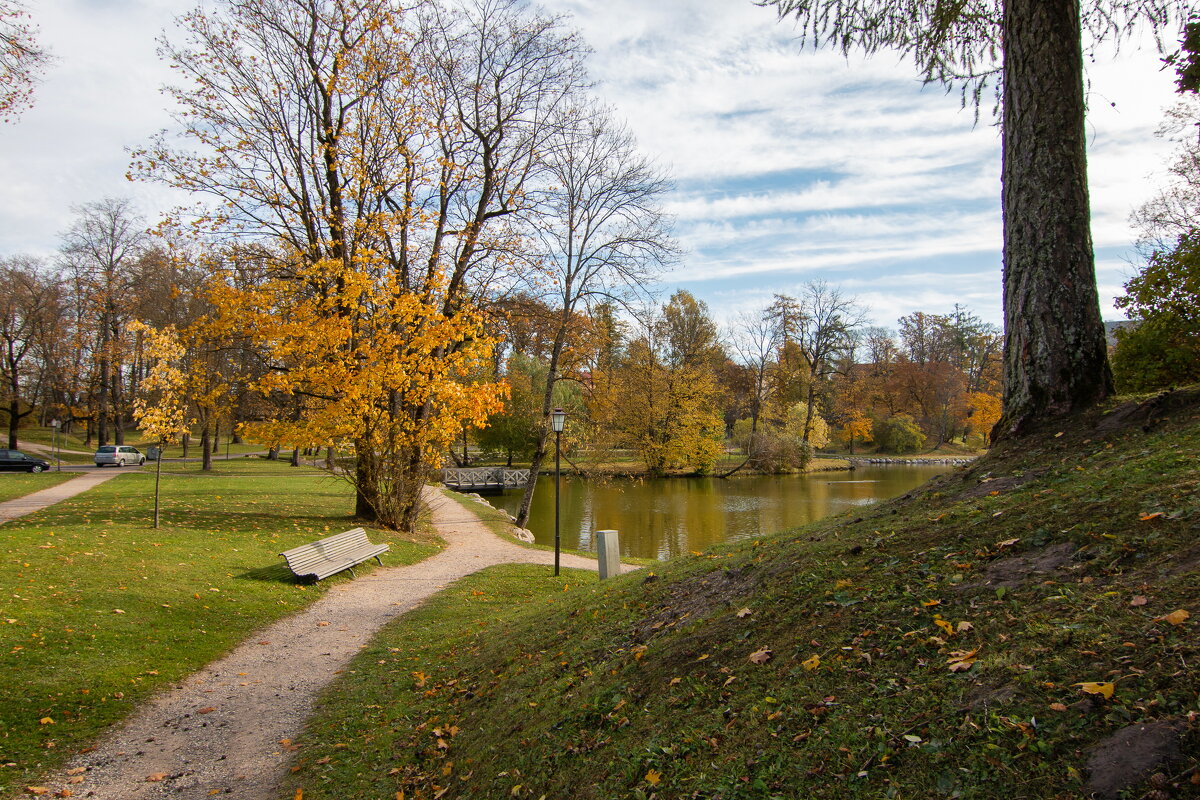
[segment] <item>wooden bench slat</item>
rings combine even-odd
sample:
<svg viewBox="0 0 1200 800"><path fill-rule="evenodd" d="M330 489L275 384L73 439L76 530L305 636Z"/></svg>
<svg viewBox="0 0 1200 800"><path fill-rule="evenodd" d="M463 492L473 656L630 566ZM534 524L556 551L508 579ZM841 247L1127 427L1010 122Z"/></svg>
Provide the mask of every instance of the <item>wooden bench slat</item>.
<svg viewBox="0 0 1200 800"><path fill-rule="evenodd" d="M297 576L311 575L320 580L343 570L348 569L371 558L375 558L382 564L379 556L390 549L387 544L377 545L370 542L364 529L357 528L281 552L288 565Z"/></svg>

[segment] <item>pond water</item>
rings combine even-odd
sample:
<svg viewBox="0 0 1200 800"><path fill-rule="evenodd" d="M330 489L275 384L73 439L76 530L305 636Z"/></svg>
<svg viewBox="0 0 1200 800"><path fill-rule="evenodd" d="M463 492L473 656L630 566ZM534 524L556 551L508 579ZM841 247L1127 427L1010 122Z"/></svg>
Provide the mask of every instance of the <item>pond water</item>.
<svg viewBox="0 0 1200 800"><path fill-rule="evenodd" d="M561 489L561 544L564 549L593 550L595 530L619 530L622 555L663 559L702 549L719 542L760 536L791 528L829 515L903 494L953 466L939 465L864 465L852 471L773 476L753 475L727 479L711 478L617 479L598 481L563 475ZM554 545L554 476L540 477L528 526L539 544ZM492 504L515 515L521 502L521 492L511 489L501 496L488 498Z"/></svg>

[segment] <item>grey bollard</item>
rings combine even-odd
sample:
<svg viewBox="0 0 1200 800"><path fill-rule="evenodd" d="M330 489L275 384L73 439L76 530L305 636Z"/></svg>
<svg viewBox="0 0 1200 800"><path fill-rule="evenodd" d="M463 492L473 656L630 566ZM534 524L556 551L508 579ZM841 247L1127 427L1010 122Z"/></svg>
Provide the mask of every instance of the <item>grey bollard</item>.
<svg viewBox="0 0 1200 800"><path fill-rule="evenodd" d="M602 530L596 532L598 552L598 559L599 579L604 580L611 576L620 574L621 563L620 558L619 535L617 530Z"/></svg>

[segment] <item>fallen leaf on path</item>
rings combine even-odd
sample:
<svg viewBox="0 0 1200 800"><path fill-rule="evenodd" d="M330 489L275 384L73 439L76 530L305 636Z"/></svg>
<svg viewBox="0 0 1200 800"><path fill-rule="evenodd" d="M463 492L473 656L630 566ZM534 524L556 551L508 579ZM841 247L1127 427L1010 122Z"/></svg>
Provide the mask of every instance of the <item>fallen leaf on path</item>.
<svg viewBox="0 0 1200 800"><path fill-rule="evenodd" d="M154 773L147 776L145 780L148 782L159 782L163 781L167 777L167 773Z"/></svg>

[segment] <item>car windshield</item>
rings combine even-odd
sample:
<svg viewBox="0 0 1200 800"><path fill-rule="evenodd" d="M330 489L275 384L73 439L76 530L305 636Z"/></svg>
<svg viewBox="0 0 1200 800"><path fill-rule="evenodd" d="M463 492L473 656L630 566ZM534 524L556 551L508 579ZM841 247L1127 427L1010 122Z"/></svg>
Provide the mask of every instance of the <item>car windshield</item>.
<svg viewBox="0 0 1200 800"><path fill-rule="evenodd" d="M98 448L97 453L112 453L117 452L116 446L103 446Z"/></svg>

